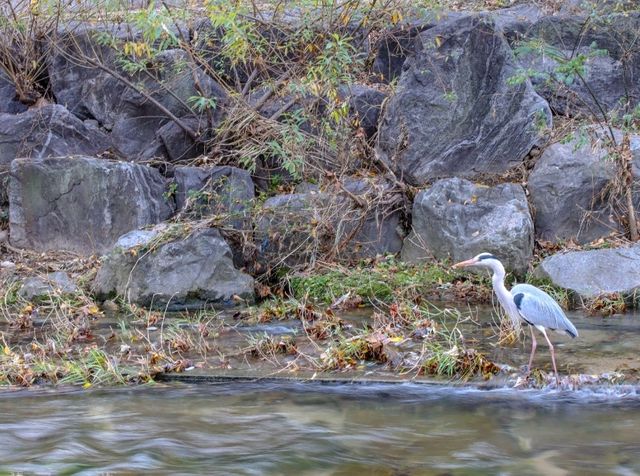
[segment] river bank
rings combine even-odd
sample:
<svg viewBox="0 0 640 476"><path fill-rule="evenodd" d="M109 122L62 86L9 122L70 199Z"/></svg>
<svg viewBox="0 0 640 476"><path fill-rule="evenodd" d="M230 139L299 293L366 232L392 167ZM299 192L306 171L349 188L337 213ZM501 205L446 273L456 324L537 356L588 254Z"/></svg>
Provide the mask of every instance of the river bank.
<svg viewBox="0 0 640 476"><path fill-rule="evenodd" d="M161 374L192 369L272 365L267 372L342 372L371 366L401 375L469 381L516 376L519 357L499 358L472 327L475 305L492 303L490 282L485 275L451 271L450 264L486 251L499 257L508 271L508 283L527 282L543 287L565 308L600 316L620 315L640 306L640 250L636 210L640 204L639 10L633 2L435 2L427 6L394 0L384 3L351 0L338 4L251 2L162 3L97 5L59 0L28 5L19 1L0 6L0 68L0 307L3 317L0 381L14 385L69 383L87 386L146 382ZM494 345L509 347L515 340L496 313L488 318ZM545 366L523 384L546 386ZM616 376L623 364L614 362L595 373ZM352 320L361 308L367 317Z"/></svg>
<svg viewBox="0 0 640 476"><path fill-rule="evenodd" d="M102 303L81 287L71 292L51 285L27 300L21 292L22 280L4 281L2 304L0 379L5 386L78 385L86 387L136 384L167 379L203 382L221 379L252 379L275 378L310 380L425 382L485 387L554 388L548 352L541 346L534 364L535 369L527 379L523 369L528 357L528 335L517 341L492 302L489 276L466 275L443 266L411 266L389 257L342 275L336 267L324 273L302 275L289 281L288 291L269 288L272 295L253 307L241 302L225 310L202 310L179 312L144 309L119 299ZM555 336L563 388L568 389L637 383L640 362L634 352L637 318L634 314L620 314L625 302L607 303L607 317L582 308L567 313L581 333L577 341ZM91 275L96 272L97 259L76 261L75 268ZM33 255L39 266L49 267L63 263L68 271L69 259L45 262L44 255ZM564 305L570 304L566 292L548 287ZM23 261L17 273L34 274Z"/></svg>

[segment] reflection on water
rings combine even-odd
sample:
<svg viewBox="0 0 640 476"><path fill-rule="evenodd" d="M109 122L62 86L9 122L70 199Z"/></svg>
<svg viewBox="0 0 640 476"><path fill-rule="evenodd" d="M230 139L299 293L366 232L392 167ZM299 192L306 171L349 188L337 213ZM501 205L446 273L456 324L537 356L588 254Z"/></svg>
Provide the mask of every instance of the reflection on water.
<svg viewBox="0 0 640 476"><path fill-rule="evenodd" d="M617 395L580 392L486 391L406 385L226 384L199 386L176 386L70 393L9 392L0 396L0 471L35 473L95 474L150 471L156 474L243 474L342 475L358 474L385 475L463 474L636 474L640 472L640 398L633 388L620 388Z"/></svg>

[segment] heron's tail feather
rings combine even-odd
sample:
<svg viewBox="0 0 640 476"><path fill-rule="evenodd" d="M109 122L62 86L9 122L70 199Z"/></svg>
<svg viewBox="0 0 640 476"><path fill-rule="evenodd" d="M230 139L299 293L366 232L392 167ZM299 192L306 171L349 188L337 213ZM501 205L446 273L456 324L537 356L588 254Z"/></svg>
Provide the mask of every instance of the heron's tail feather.
<svg viewBox="0 0 640 476"><path fill-rule="evenodd" d="M565 331L571 338L575 338L578 337L578 332L574 325L571 322L567 321L567 327L565 330Z"/></svg>

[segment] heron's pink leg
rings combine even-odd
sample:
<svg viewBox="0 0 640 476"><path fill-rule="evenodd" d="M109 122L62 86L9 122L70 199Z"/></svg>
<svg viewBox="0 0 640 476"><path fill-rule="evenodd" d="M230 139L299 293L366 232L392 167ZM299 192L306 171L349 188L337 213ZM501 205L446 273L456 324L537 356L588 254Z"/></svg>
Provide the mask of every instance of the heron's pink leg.
<svg viewBox="0 0 640 476"><path fill-rule="evenodd" d="M527 374L531 372L532 368L532 364L536 348L537 348L537 342L534 333L533 326L529 326L531 330L532 344L531 352L528 367Z"/></svg>
<svg viewBox="0 0 640 476"><path fill-rule="evenodd" d="M552 359L553 367L555 373L557 386L558 385L560 384L560 382L556 365L555 359L554 348L548 337L546 332L544 328L540 329L544 336L549 346L550 351Z"/></svg>

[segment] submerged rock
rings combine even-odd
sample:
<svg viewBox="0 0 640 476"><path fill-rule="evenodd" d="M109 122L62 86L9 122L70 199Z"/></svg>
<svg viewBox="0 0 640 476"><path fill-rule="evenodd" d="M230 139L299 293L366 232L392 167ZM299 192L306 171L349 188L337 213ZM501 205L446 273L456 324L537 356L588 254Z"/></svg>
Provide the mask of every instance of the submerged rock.
<svg viewBox="0 0 640 476"><path fill-rule="evenodd" d="M136 164L110 161L88 157L52 158L40 160L17 159L12 162L10 188L10 239L13 246L41 250L67 250L82 254L101 253L109 249L122 234L145 225L159 222L169 218L173 211L172 205L165 198L165 181L156 169Z"/></svg>
<svg viewBox="0 0 640 476"><path fill-rule="evenodd" d="M50 273L43 277L38 276L25 279L18 293L21 297L27 300L31 300L45 298L51 294L62 292L60 293L71 294L76 293L79 289L77 285L71 279L67 273L58 270L58 272Z"/></svg>
<svg viewBox="0 0 640 476"><path fill-rule="evenodd" d="M159 225L150 230L136 230L121 236L113 248L105 258L93 284L94 290L99 299L107 299L119 295L129 302L147 307L171 310L199 309L236 304L239 300L254 301L254 283L252 277L239 271L234 267L230 248L216 229L206 229L188 233L179 226Z"/></svg>
<svg viewBox="0 0 640 476"><path fill-rule="evenodd" d="M550 279L554 285L573 291L582 297L588 298L606 294L617 293L628 296L638 292L640 288L640 244L626 248L614 248L584 251L577 251L557 254L544 259L536 269L536 275Z"/></svg>
<svg viewBox="0 0 640 476"><path fill-rule="evenodd" d="M483 16L468 16L459 20L441 24L420 34L417 39L418 50L405 66L395 96L390 99L380 126L378 151L382 160L386 161L410 184L420 186L436 178L452 176L472 177L484 173L501 173L521 163L534 145L539 142L539 130L551 124L551 114L547 104L533 89L528 80L516 86L508 84L508 80L517 73L517 65L511 49L491 17Z"/></svg>
<svg viewBox="0 0 640 476"><path fill-rule="evenodd" d="M533 254L533 224L525 194L521 186L514 184L501 184L494 187L479 186L460 178L438 180L431 188L421 191L414 199L412 231L404 241L401 256L404 261L418 263L432 257L439 259L449 259L455 262L470 258L481 252L489 252L495 254L503 263L507 269L520 273L526 273Z"/></svg>

